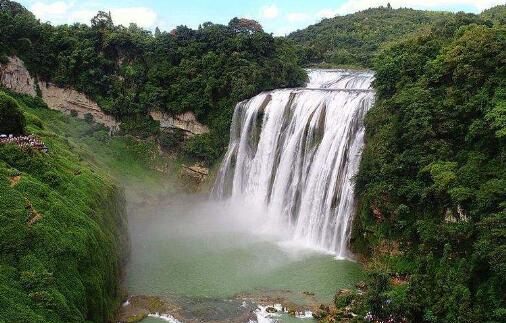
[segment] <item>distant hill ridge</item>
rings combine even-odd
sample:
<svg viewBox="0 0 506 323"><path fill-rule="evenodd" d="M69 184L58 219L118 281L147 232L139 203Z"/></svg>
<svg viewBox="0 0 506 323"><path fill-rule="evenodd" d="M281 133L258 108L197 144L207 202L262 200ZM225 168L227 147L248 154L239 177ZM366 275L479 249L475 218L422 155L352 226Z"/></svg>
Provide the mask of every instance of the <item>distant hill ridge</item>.
<svg viewBox="0 0 506 323"><path fill-rule="evenodd" d="M409 34L418 32L433 25L439 25L443 26L448 22L448 18L460 15L464 20L466 16L476 16L472 14L417 10L406 8L394 9L386 7L380 7L369 9L351 14L325 19L318 23L292 33L287 37L303 47L303 60L306 65L316 64L343 65L348 65L364 67L371 67L373 58L381 47L388 43L405 39ZM505 6L498 6L487 10L482 14L485 19L497 20L504 16Z"/></svg>

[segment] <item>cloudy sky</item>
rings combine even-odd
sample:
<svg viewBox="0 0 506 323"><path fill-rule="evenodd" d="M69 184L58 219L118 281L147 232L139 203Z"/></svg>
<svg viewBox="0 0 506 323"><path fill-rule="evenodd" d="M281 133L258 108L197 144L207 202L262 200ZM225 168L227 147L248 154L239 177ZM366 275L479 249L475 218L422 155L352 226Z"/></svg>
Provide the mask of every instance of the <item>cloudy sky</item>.
<svg viewBox="0 0 506 323"><path fill-rule="evenodd" d="M423 9L458 11L478 13L497 4L504 4L506 0L386 0L249 0L153 0L149 1L131 0L94 0L86 1L64 0L23 0L18 1L30 10L43 21L48 21L55 24L71 23L75 22L88 23L98 10L111 12L115 23L126 25L133 22L147 29L154 29L157 25L160 29L168 31L179 25L185 25L195 28L201 23L207 21L218 23L226 23L233 17L245 17L257 20L263 25L265 30L276 35L283 35L319 21L323 18L350 13L371 7L375 7L390 2L393 8L404 7Z"/></svg>

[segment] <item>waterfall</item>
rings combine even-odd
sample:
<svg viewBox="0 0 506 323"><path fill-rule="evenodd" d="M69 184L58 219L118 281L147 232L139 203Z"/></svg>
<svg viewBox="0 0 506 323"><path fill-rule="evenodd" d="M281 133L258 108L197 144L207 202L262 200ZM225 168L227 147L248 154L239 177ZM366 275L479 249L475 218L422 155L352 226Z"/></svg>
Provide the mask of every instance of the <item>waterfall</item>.
<svg viewBox="0 0 506 323"><path fill-rule="evenodd" d="M341 70L308 70L309 82L305 88L276 90L259 94L251 99L241 102L236 106L230 131L230 142L212 191L214 198L253 202L264 210L265 225L282 226L288 230L290 239L309 247L330 251L338 257L346 257L351 224L355 209L352 177L357 171L364 142L364 127L363 120L374 99L371 83L374 77L372 73Z"/></svg>

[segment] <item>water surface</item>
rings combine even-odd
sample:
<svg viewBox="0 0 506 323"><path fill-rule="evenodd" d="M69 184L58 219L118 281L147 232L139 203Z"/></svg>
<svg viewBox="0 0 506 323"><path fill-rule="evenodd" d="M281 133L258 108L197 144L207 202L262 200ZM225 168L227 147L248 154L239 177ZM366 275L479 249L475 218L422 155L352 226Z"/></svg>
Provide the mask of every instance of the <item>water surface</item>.
<svg viewBox="0 0 506 323"><path fill-rule="evenodd" d="M179 200L131 213L129 226L131 231L132 254L128 267L127 283L130 295L153 295L169 297L182 305L188 313L210 311L221 317L234 310L240 302L230 302L238 299L264 296L284 298L297 304L308 304L318 302L330 302L338 289L352 287L361 277L361 268L355 262L335 259L332 255L297 247L285 241L283 235L262 230L261 213L252 206L212 202L202 199L183 197Z"/></svg>

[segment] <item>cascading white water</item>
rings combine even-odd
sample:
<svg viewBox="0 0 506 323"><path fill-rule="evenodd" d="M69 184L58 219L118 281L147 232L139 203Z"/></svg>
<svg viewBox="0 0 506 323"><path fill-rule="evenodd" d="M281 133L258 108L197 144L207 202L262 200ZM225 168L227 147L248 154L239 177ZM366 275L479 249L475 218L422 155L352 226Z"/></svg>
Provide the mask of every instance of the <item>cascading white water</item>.
<svg viewBox="0 0 506 323"><path fill-rule="evenodd" d="M358 168L364 135L363 118L375 99L371 84L374 77L371 72L357 72L341 70L308 70L309 82L306 88L296 89L285 89L262 93L249 100L243 101L236 106L231 127L229 145L213 189L213 196L223 199L227 198L254 203L263 208L267 225L287 227L292 239L309 247L331 251L339 257L346 257L351 223L355 208L352 178Z"/></svg>

